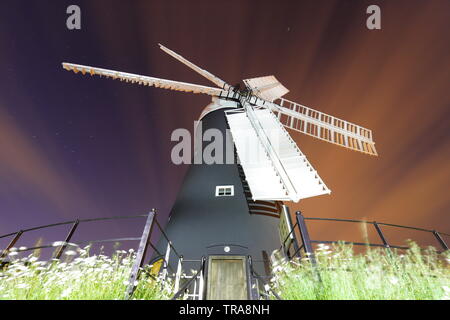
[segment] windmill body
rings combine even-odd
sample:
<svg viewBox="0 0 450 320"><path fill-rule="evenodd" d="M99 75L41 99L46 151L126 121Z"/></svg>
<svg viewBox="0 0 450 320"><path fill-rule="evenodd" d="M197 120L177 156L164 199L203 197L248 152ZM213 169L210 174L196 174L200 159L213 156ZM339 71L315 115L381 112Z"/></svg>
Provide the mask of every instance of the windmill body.
<svg viewBox="0 0 450 320"><path fill-rule="evenodd" d="M371 131L360 126L282 98L289 91L273 76L268 76L244 80L245 90L231 85L160 44L162 50L212 82L217 87L211 87L69 63L62 63L65 70L125 81L145 86L210 95L213 101L200 114L204 129L211 128L219 129L225 136L226 129L230 129L235 148L236 164L193 164L189 169L172 210L166 228L166 233L177 248L187 259L198 259L203 255L214 254L234 256L248 254L256 261L266 261L269 254L279 246L278 229L281 214L287 215L283 201L299 201L306 198L327 194L331 192L312 165L286 130L293 130L333 144L370 155L377 155ZM210 270L216 270L213 261ZM259 271L263 267L254 264Z"/></svg>
<svg viewBox="0 0 450 320"><path fill-rule="evenodd" d="M213 246L230 247L229 254L234 254L234 246L247 248L246 253L252 256L255 262L255 267L262 275L265 266L261 262L265 256L263 250L268 254L279 247L278 230L278 218L273 203L267 202L265 207L259 212L250 209L237 164L203 164L191 164L186 174L171 212L165 230L168 237L187 260L195 260L208 254L209 247ZM210 128L219 129L225 136L227 127L225 112L234 109L222 108L208 113L202 119L202 127L205 132ZM231 195L218 195L217 187L232 188ZM160 244L160 251L164 250L165 241ZM218 103L215 107L219 107Z"/></svg>

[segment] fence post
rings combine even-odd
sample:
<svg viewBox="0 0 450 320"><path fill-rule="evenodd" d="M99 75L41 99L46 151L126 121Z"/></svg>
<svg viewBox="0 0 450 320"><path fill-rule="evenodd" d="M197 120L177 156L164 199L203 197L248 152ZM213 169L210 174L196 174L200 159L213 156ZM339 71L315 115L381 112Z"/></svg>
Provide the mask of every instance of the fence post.
<svg viewBox="0 0 450 320"><path fill-rule="evenodd" d="M265 274L270 277L272 274L271 266L270 262L270 258L266 250L262 250L262 255L264 267Z"/></svg>
<svg viewBox="0 0 450 320"><path fill-rule="evenodd" d="M176 277L175 276L174 292L178 292L180 283L182 270L183 256L180 256L178 261Z"/></svg>
<svg viewBox="0 0 450 320"><path fill-rule="evenodd" d="M8 245L3 251L0 256L0 259L4 258L8 253L9 251L15 244L23 233L23 231L21 230L17 232L14 237Z"/></svg>
<svg viewBox="0 0 450 320"><path fill-rule="evenodd" d="M314 253L312 247L311 242L308 231L306 225L304 217L300 211L296 211L296 217L298 225L300 230L300 234L304 248L305 251L314 266L316 265L316 261Z"/></svg>
<svg viewBox="0 0 450 320"><path fill-rule="evenodd" d="M384 246L387 248L391 247L390 246L385 237L380 227L376 221L374 221L373 224L379 236L382 241Z"/></svg>
<svg viewBox="0 0 450 320"><path fill-rule="evenodd" d="M156 209L152 209L152 210L148 215L144 229L142 235L139 246L134 263L132 267L126 294L126 299L130 299L136 287L135 282L137 279L139 274L139 270L142 266L149 243L152 230L155 213Z"/></svg>
<svg viewBox="0 0 450 320"><path fill-rule="evenodd" d="M436 238L443 248L444 250L445 251L449 249L447 245L440 235L436 230L433 230L433 233Z"/></svg>
<svg viewBox="0 0 450 320"><path fill-rule="evenodd" d="M291 217L289 207L285 205L282 205L282 210L281 214L284 214L284 217L289 230L290 234L286 240L285 238L283 244L282 242L283 253L290 259L292 258L290 253L289 251L291 244L293 245L294 249L294 255L299 251L299 247L298 243L297 238L293 229ZM286 247L285 243L289 238L293 241Z"/></svg>
<svg viewBox="0 0 450 320"><path fill-rule="evenodd" d="M163 270L161 276L162 284L163 286L165 282L167 277L168 269L169 265L168 265L170 257L171 246L171 242L169 240L167 246L163 263Z"/></svg>
<svg viewBox="0 0 450 320"><path fill-rule="evenodd" d="M67 245L67 244L71 239L73 235L79 224L79 220L77 219L72 226L65 240L63 245L59 247L57 252L55 255L55 259L60 259L61 256L64 250L66 249Z"/></svg>
<svg viewBox="0 0 450 320"><path fill-rule="evenodd" d="M204 277L206 258L204 257L203 256L201 260L202 266L199 276L199 280L198 295L198 300L203 300L204 294Z"/></svg>

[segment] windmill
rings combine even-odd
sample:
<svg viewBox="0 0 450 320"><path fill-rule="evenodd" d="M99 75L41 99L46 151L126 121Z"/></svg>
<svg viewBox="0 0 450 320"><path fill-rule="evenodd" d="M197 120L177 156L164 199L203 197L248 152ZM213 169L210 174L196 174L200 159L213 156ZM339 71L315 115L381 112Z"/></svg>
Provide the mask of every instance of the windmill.
<svg viewBox="0 0 450 320"><path fill-rule="evenodd" d="M160 44L162 50L216 85L212 87L139 75L83 65L68 63L63 63L64 69L78 73L115 79L144 86L209 95L213 99L200 115L205 127L219 128L223 132L229 128L235 147L238 163L234 165L212 164L191 165L170 215L165 231L184 255L192 258L200 256L217 245L230 254L242 247L247 247L252 257L262 253L266 263L267 252L277 249L277 228L280 218L287 215L283 201L297 201L307 198L327 194L331 192L289 134L287 128L336 145L373 156L377 155L371 130L282 98L289 91L273 75L243 80L245 89L229 84ZM249 144L257 157L249 158L247 154ZM225 244L237 245L231 247Z"/></svg>

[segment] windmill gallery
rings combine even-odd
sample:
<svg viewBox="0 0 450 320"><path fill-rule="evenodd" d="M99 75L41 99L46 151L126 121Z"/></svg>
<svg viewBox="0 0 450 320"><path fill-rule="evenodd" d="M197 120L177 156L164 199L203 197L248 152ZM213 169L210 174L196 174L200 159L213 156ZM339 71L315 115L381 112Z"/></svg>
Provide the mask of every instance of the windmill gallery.
<svg viewBox="0 0 450 320"><path fill-rule="evenodd" d="M207 95L212 97L212 101L204 108L194 126L195 138L191 139L188 129L176 129L170 139L178 142L172 149L172 162L177 164L193 162L189 167L169 216L164 231L186 261L206 261L205 284L200 280L197 298L216 299L248 299L251 295L252 286L247 280L250 268L266 276L271 262L280 251L280 239L286 238L292 229L288 207L282 202L287 201L297 202L303 199L332 193L287 131L293 130L332 144L373 156L377 155L371 130L282 98L289 91L273 75L243 80L245 87L233 86L160 44L162 50L216 85L212 87L151 77L70 63L63 63L63 68L72 72L115 79L129 83ZM194 146L194 156L191 151L192 139Z"/></svg>

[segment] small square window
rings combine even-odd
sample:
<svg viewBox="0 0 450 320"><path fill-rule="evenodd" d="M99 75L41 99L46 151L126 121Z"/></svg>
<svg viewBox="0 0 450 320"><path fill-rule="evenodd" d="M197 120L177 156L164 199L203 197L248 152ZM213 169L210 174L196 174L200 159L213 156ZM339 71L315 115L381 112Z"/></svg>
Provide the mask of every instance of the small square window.
<svg viewBox="0 0 450 320"><path fill-rule="evenodd" d="M230 186L216 186L216 191L215 195L218 196L234 196L234 186L232 185Z"/></svg>

